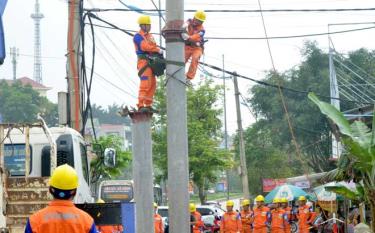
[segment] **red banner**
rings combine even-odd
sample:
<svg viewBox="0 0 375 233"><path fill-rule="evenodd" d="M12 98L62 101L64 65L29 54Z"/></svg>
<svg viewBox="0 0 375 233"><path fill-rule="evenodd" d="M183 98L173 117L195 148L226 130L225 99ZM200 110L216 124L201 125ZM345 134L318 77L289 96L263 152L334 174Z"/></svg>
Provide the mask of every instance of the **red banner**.
<svg viewBox="0 0 375 233"><path fill-rule="evenodd" d="M264 178L266 179L262 179L263 187L263 192L268 192L272 191L275 187L286 184L286 179L274 179Z"/></svg>

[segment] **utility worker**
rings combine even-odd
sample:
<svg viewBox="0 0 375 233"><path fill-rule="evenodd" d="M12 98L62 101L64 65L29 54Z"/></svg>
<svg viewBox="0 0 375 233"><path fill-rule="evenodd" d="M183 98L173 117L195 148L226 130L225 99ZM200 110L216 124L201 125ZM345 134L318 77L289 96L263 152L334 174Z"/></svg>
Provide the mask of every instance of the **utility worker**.
<svg viewBox="0 0 375 233"><path fill-rule="evenodd" d="M268 207L264 206L264 198L262 195L258 195L255 200L256 202L256 206L253 210L253 217L254 221L253 226L253 233L267 233L267 228L269 224L271 219L271 215L270 210Z"/></svg>
<svg viewBox="0 0 375 233"><path fill-rule="evenodd" d="M187 21L187 33L182 33L182 37L185 41L185 64L191 57L191 63L188 70L186 74L186 83L191 86L191 80L193 80L195 76L198 66L199 60L203 53L204 47L203 48L205 30L203 24L206 19L206 15L204 11L199 10L194 13L194 18Z"/></svg>
<svg viewBox="0 0 375 233"><path fill-rule="evenodd" d="M121 233L123 232L123 228L122 225L101 225L97 226L98 233ZM105 201L99 198L97 201L98 204L104 204L105 202Z"/></svg>
<svg viewBox="0 0 375 233"><path fill-rule="evenodd" d="M66 164L59 166L54 170L49 182L49 191L52 195L53 199L46 208L38 211L29 217L25 229L25 233L63 233L67 232L72 233L96 233L96 227L93 219L90 215L74 206L73 199L75 197L78 185L78 176L76 171L70 166Z"/></svg>
<svg viewBox="0 0 375 233"><path fill-rule="evenodd" d="M193 226L193 233L200 233L202 228L204 227L204 224L201 218L201 214L197 211L196 210L196 205L194 203L190 203L189 206L190 213L193 217L194 215L195 223Z"/></svg>
<svg viewBox="0 0 375 233"><path fill-rule="evenodd" d="M253 215L252 211L250 209L250 202L248 199L244 199L242 202L242 210L240 213L242 225L242 233L252 233L252 227L253 219L252 215Z"/></svg>
<svg viewBox="0 0 375 233"><path fill-rule="evenodd" d="M307 201L305 196L300 196L298 200L299 202L299 206L297 215L298 221L299 233L309 233L309 229L311 220L310 221L312 211L310 207L310 206L307 205L306 202Z"/></svg>
<svg viewBox="0 0 375 233"><path fill-rule="evenodd" d="M242 231L242 227L241 218L239 214L237 212L233 211L234 202L232 200L228 200L226 203L226 208L227 210L225 214L223 215L220 226L220 233L241 233Z"/></svg>
<svg viewBox="0 0 375 233"><path fill-rule="evenodd" d="M140 112L153 112L152 105L154 96L156 88L156 80L155 75L153 71L149 66L148 55L157 53L162 54L161 50L158 48L156 43L151 33L150 34L151 26L151 20L150 16L143 15L138 18L138 23L140 27L140 31L134 35L133 41L135 45L135 48L138 59L137 66L138 71L138 75L140 79L140 84L138 98L138 102L137 107Z"/></svg>
<svg viewBox="0 0 375 233"><path fill-rule="evenodd" d="M285 233L285 230L286 224L288 221L287 214L286 214L284 209L281 206L281 199L279 198L275 198L273 201L273 202L275 209L274 208L271 212L271 233Z"/></svg>
<svg viewBox="0 0 375 233"><path fill-rule="evenodd" d="M288 220L285 224L285 233L291 233L291 222L294 218L294 216L292 212L292 208L289 206L288 205L288 199L286 198L282 198L281 201L281 206L284 210L286 215L287 215Z"/></svg>
<svg viewBox="0 0 375 233"><path fill-rule="evenodd" d="M157 203L154 202L153 207L154 205L154 227L155 231L153 232L158 233L164 233L164 228L162 219L161 214L160 216L157 212L158 207Z"/></svg>

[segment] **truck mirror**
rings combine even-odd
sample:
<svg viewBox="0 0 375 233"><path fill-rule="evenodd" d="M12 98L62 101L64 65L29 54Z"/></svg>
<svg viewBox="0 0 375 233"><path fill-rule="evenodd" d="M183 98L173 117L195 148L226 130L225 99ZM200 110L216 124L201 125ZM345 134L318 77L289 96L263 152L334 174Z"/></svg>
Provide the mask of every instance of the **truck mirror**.
<svg viewBox="0 0 375 233"><path fill-rule="evenodd" d="M104 152L104 165L108 167L115 167L116 163L116 150L112 148L106 148Z"/></svg>

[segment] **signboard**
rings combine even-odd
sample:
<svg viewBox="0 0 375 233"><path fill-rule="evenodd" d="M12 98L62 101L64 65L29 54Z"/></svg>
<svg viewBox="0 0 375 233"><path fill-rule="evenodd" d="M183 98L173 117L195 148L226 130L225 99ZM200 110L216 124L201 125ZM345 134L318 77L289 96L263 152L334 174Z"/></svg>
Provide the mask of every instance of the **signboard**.
<svg viewBox="0 0 375 233"><path fill-rule="evenodd" d="M133 187L130 185L105 185L107 186L102 186L101 195L102 199L105 201L121 201L128 202L132 200L133 198Z"/></svg>
<svg viewBox="0 0 375 233"><path fill-rule="evenodd" d="M11 176L24 176L25 174L25 144L5 144L4 147L4 155L5 153L4 160L6 169L9 171ZM31 155L32 151L30 146L30 158L32 157ZM31 165L31 160L30 163Z"/></svg>
<svg viewBox="0 0 375 233"><path fill-rule="evenodd" d="M266 178L262 179L263 188L263 192L268 192L272 191L275 187L286 184L286 179L273 179Z"/></svg>
<svg viewBox="0 0 375 233"><path fill-rule="evenodd" d="M310 188L310 182L307 180L303 181L298 181L294 183L294 185L302 189L306 189Z"/></svg>

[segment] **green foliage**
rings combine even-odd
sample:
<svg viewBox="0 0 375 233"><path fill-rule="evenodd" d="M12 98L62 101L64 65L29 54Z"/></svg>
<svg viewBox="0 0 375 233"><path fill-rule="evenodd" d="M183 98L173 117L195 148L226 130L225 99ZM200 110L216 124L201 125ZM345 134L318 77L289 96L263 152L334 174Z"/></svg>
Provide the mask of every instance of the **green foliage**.
<svg viewBox="0 0 375 233"><path fill-rule="evenodd" d="M28 85L24 86L19 82L9 85L3 80L0 84L0 107L1 105L0 113L3 118L3 122L16 123L32 123L37 121L37 115L39 112L46 121L48 125L53 126L57 124L58 118L57 109L57 105L52 103L45 97L41 97L37 91L33 90L31 86Z"/></svg>
<svg viewBox="0 0 375 233"><path fill-rule="evenodd" d="M218 100L221 92L221 86L213 86L212 81L207 79L197 87L188 90L187 96L188 114L187 118L188 122L189 170L190 176L193 181L198 187L200 191L201 202L203 202L205 197L204 189L208 184L216 181L218 177L219 173L232 166L233 162L231 158L231 154L227 151L219 148L221 137L221 122L219 118L222 112L215 106ZM157 174L159 179L167 180L167 144L166 121L166 110L165 87L160 85L155 96L156 101L155 106L160 112L160 115L155 118L153 128L153 148L154 162L158 170Z"/></svg>
<svg viewBox="0 0 375 233"><path fill-rule="evenodd" d="M97 157L91 161L91 171L92 183L96 183L100 179L114 179L122 175L125 168L130 164L131 158L131 153L128 151L123 151L121 148L122 143L121 142L122 138L118 136L114 135L108 135L110 136L100 137L97 142L101 147L103 151L97 153L96 151ZM104 150L106 148L114 148L116 151L116 166L112 168L104 166L104 157L102 153Z"/></svg>
<svg viewBox="0 0 375 233"><path fill-rule="evenodd" d="M100 123L103 124L123 124L130 125L130 118L128 117L124 118L118 115L118 113L122 108L122 107L116 104L109 105L105 110L102 106L99 106L93 103L92 108L93 116L94 118L98 118Z"/></svg>
<svg viewBox="0 0 375 233"><path fill-rule="evenodd" d="M324 190L331 192L333 192L342 196L348 199L353 200L359 201L364 198L363 197L359 192L353 191L350 189L346 187L342 186L329 186L324 188L326 189Z"/></svg>

